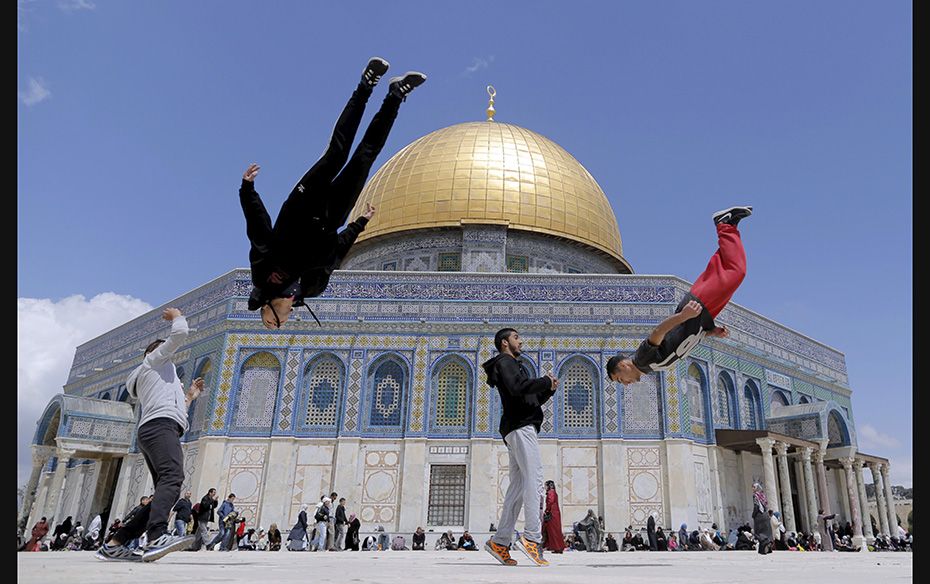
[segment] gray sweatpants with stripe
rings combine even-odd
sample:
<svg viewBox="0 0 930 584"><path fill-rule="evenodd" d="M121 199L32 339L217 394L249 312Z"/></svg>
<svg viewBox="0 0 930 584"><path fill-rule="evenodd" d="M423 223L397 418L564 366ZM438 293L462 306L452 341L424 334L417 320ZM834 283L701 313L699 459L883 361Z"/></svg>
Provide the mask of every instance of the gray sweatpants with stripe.
<svg viewBox="0 0 930 584"><path fill-rule="evenodd" d="M504 438L509 454L509 486L506 493L502 513L497 531L492 539L499 545L509 546L513 539L515 526L521 507L524 509L525 524L523 534L526 539L541 543L542 539L541 529L544 495L544 485L541 460L537 434L533 425L526 425L507 434Z"/></svg>

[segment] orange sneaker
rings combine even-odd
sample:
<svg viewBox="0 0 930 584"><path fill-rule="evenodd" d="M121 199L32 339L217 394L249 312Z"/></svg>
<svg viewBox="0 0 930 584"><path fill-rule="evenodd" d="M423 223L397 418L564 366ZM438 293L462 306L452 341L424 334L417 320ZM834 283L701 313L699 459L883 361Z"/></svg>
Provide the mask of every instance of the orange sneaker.
<svg viewBox="0 0 930 584"><path fill-rule="evenodd" d="M541 544L527 539L522 534L515 542L518 547L535 563L541 566L545 566L550 565L548 561L544 559Z"/></svg>
<svg viewBox="0 0 930 584"><path fill-rule="evenodd" d="M517 565L517 561L511 558L508 547L496 543L489 539L485 544L485 549L501 563L505 565L512 566Z"/></svg>

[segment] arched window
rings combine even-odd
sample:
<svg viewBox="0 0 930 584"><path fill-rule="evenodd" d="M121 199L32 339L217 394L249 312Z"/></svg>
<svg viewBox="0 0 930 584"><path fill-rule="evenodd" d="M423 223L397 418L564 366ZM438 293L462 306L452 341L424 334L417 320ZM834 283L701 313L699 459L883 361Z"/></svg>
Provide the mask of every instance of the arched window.
<svg viewBox="0 0 930 584"><path fill-rule="evenodd" d="M756 389L754 385L751 381L747 381L744 387L742 409L742 416L744 429L754 430L759 429L758 418L758 405L756 397Z"/></svg>
<svg viewBox="0 0 930 584"><path fill-rule="evenodd" d="M559 387L562 393L562 425L564 429L582 429L593 430L595 426L595 395L598 390L597 383L598 376L594 373L592 365L581 357L573 357L563 364L559 372Z"/></svg>
<svg viewBox="0 0 930 584"><path fill-rule="evenodd" d="M304 373L304 383L305 415L301 425L308 427L336 427L338 420L338 413L341 394L345 378L345 368L341 360L331 354L324 354L311 361L306 367Z"/></svg>
<svg viewBox="0 0 930 584"><path fill-rule="evenodd" d="M781 391L776 389L772 391L771 396L770 409L773 414L777 412L781 408L790 404L790 402L786 395Z"/></svg>
<svg viewBox="0 0 930 584"><path fill-rule="evenodd" d="M280 377L280 362L273 354L266 352L260 352L249 357L242 366L239 381L239 387L237 393L237 402L232 424L235 429L242 430L270 430L274 412L275 401Z"/></svg>
<svg viewBox="0 0 930 584"><path fill-rule="evenodd" d="M845 422L837 411L831 411L828 416L828 421L827 425L828 433L828 448L833 447L846 446L850 445L850 439L848 430Z"/></svg>
<svg viewBox="0 0 930 584"><path fill-rule="evenodd" d="M467 366L460 358L450 357L441 362L435 369L431 380L433 401L432 426L438 428L467 428L469 412L468 401L470 386L470 372Z"/></svg>
<svg viewBox="0 0 930 584"><path fill-rule="evenodd" d="M685 381L690 409L690 414L692 425L703 425L705 421L704 402L703 398L704 380L704 375L700 367L696 363L691 363L688 369L688 373Z"/></svg>
<svg viewBox="0 0 930 584"><path fill-rule="evenodd" d="M117 391L117 401L123 402L127 402L129 399L129 394L125 384L120 385Z"/></svg>
<svg viewBox="0 0 930 584"><path fill-rule="evenodd" d="M213 375L212 360L208 357L202 359L196 366L193 379L204 378L204 387L201 393L188 407L189 436L198 435L203 432L204 419L210 404L210 392L212 387Z"/></svg>
<svg viewBox="0 0 930 584"><path fill-rule="evenodd" d="M110 391L106 391L101 395L99 399L105 400L109 400L111 399L111 395Z"/></svg>
<svg viewBox="0 0 930 584"><path fill-rule="evenodd" d="M807 396L802 394L799 399L799 404L809 404L811 399Z"/></svg>
<svg viewBox="0 0 930 584"><path fill-rule="evenodd" d="M715 427L722 428L734 428L735 424L734 397L734 392L733 383L729 375L722 371L718 376L714 394L714 398L716 412L715 421Z"/></svg>
<svg viewBox="0 0 930 584"><path fill-rule="evenodd" d="M373 372L370 373L369 394L370 406L368 412L369 427L398 427L402 424L403 416L405 385L407 381L406 368L396 358L387 358L374 366Z"/></svg>

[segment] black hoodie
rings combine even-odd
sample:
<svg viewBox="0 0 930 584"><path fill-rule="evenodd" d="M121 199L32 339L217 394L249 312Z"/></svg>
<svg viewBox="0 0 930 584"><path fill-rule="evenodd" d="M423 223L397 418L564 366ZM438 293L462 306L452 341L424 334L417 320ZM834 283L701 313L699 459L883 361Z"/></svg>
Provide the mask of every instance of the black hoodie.
<svg viewBox="0 0 930 584"><path fill-rule="evenodd" d="M541 406L554 394L551 380L547 377L531 379L526 369L511 355L501 353L482 364L488 378L488 385L498 389L502 403L502 413L499 429L502 438L513 431L527 425L533 425L538 433L544 418Z"/></svg>

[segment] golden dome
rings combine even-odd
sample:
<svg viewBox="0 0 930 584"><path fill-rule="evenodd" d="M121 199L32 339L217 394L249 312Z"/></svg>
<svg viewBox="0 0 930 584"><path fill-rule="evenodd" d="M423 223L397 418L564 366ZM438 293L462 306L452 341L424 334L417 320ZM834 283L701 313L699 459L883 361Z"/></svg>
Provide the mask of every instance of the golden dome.
<svg viewBox="0 0 930 584"><path fill-rule="evenodd" d="M435 131L409 144L385 163L367 183L350 217L358 217L369 202L377 208L376 213L357 241L408 230L469 224L500 224L509 228L558 236L582 243L602 251L624 263L618 224L607 198L591 174L563 148L542 135L514 125L488 121L462 123Z"/></svg>

